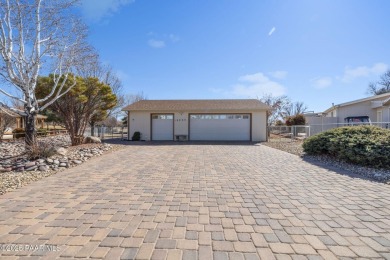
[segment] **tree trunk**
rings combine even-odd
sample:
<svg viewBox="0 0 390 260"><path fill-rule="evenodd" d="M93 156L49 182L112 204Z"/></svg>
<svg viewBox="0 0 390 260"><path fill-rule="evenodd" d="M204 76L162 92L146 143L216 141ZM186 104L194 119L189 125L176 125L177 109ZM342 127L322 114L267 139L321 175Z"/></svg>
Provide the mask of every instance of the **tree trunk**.
<svg viewBox="0 0 390 260"><path fill-rule="evenodd" d="M27 112L27 116L25 116L25 124L26 122L25 131L25 140L26 146L30 147L36 144L36 138L35 119L36 115L35 113L31 113L26 111Z"/></svg>
<svg viewBox="0 0 390 260"><path fill-rule="evenodd" d="M87 122L79 122L75 124L74 124L70 127L68 127L72 146L80 145L83 143L84 139L84 131L87 124Z"/></svg>
<svg viewBox="0 0 390 260"><path fill-rule="evenodd" d="M70 138L71 138L71 142L72 146L82 145L81 144L83 143L84 137L79 135L71 135Z"/></svg>
<svg viewBox="0 0 390 260"><path fill-rule="evenodd" d="M94 136L94 131L95 133L94 129L95 125L95 122L91 122L90 126L91 128L91 136Z"/></svg>

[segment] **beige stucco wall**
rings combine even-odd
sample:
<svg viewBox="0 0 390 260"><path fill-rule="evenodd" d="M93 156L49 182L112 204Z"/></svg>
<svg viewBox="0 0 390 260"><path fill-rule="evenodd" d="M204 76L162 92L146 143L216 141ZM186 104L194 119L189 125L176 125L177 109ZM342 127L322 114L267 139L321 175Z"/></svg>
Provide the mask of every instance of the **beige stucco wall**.
<svg viewBox="0 0 390 260"><path fill-rule="evenodd" d="M344 118L354 116L369 116L371 120L372 121L376 121L376 110L371 108L371 101L366 101L364 102L358 103L341 107L338 108L338 113L337 117L338 119L338 123L344 123Z"/></svg>
<svg viewBox="0 0 390 260"><path fill-rule="evenodd" d="M252 141L255 142L266 141L267 139L267 124L266 111L262 111L260 112L253 112L252 115Z"/></svg>
<svg viewBox="0 0 390 260"><path fill-rule="evenodd" d="M151 123L150 112L130 112L129 115L128 120L129 126L128 137L130 140L134 133L134 132L139 131L141 134L141 139L144 140L150 140L150 133Z"/></svg>
<svg viewBox="0 0 390 260"><path fill-rule="evenodd" d="M390 122L390 107L388 106L384 107L382 107L375 109L375 115L374 119L371 119L371 121L375 122L379 122L377 117L377 113L378 111L382 111L382 120L380 121L384 122L388 122L386 123Z"/></svg>
<svg viewBox="0 0 390 260"><path fill-rule="evenodd" d="M188 120L189 120L187 112L176 112L174 115L174 131L175 135L188 135L188 125L189 127Z"/></svg>
<svg viewBox="0 0 390 260"><path fill-rule="evenodd" d="M186 112L156 111L150 111L146 112L140 111L133 111L129 113L128 118L129 125L128 128L128 137L130 140L135 131L138 131L142 133L141 139L149 141L151 136L151 114L166 113L174 113L174 135L188 135L189 119L189 113L222 113L220 114L229 113L252 113L252 141L257 142L262 141L266 141L267 137L266 130L267 129L266 122L266 111L255 112L249 111L194 111Z"/></svg>

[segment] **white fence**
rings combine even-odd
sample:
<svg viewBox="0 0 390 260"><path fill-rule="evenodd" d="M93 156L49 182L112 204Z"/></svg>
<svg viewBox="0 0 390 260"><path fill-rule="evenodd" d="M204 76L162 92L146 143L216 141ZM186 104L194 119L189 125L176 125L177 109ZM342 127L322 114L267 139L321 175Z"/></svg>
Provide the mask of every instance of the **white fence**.
<svg viewBox="0 0 390 260"><path fill-rule="evenodd" d="M371 125L383 128L388 129L390 128L390 122L372 122L366 123L361 122L357 123L341 123L321 124L310 124L310 135L308 136L313 135L331 129L339 127L352 126L367 125Z"/></svg>
<svg viewBox="0 0 390 260"><path fill-rule="evenodd" d="M271 139L291 139L289 140L303 139L310 136L335 128L348 126L369 125L377 126L386 129L390 129L390 122L377 122L363 123L339 123L317 124L304 125L288 126L268 126L269 134Z"/></svg>
<svg viewBox="0 0 390 260"><path fill-rule="evenodd" d="M278 139L279 141L284 140L290 140L303 139L307 137L311 136L310 127L311 126L301 125L297 125L295 126L269 126L268 128L270 139L271 140Z"/></svg>

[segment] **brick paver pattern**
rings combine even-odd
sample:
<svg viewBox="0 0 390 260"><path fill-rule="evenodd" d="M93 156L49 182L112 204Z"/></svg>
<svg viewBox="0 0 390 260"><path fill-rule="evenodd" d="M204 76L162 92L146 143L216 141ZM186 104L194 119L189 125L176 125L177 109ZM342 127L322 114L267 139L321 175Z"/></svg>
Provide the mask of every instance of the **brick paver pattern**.
<svg viewBox="0 0 390 260"><path fill-rule="evenodd" d="M306 162L296 156L261 145L243 144L239 145L229 144L182 144L177 145L161 144L130 145L119 151L106 155L8 193L0 197L0 245L54 245L59 250L1 250L0 259L12 259L35 256L42 259L67 258L144 259L347 259L355 258L390 259L390 186L337 173Z"/></svg>

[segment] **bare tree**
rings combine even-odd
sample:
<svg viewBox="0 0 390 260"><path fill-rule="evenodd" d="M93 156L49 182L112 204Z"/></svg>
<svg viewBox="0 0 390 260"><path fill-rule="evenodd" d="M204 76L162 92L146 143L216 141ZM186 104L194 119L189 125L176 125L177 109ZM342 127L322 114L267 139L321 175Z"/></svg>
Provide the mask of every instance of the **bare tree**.
<svg viewBox="0 0 390 260"><path fill-rule="evenodd" d="M111 127L115 127L119 125L119 124L118 120L114 117L110 116L112 117L107 117L103 122L102 120L102 124L104 124L106 126Z"/></svg>
<svg viewBox="0 0 390 260"><path fill-rule="evenodd" d="M115 106L108 110L105 110L103 114L102 111L98 111L90 117L89 125L91 129L91 135L93 136L95 131L94 130L96 124L103 124L107 125L105 121L111 117L117 118L117 116L121 113L121 109L123 105L124 97L122 92L123 88L122 83L120 79L114 71L111 66L102 64L97 53L89 62L78 68L77 74L85 78L98 78L100 82L101 82L111 87L112 92L117 98L117 102Z"/></svg>
<svg viewBox="0 0 390 260"><path fill-rule="evenodd" d="M103 64L96 66L95 69L90 77L95 77L105 84L110 86L113 94L115 94L117 98L117 104L111 109L107 111L107 118L110 117L115 117L122 111L120 111L122 106L123 106L122 102L123 90L123 86L121 81L117 74L116 74L111 66L107 65L101 65Z"/></svg>
<svg viewBox="0 0 390 260"><path fill-rule="evenodd" d="M274 96L271 94L266 94L259 100L266 104L272 108L272 110L268 111L267 112L268 121L268 125L273 125L277 122L276 121L284 117L284 112L290 105L290 99L286 96L285 95L281 96Z"/></svg>
<svg viewBox="0 0 390 260"><path fill-rule="evenodd" d="M138 101L145 100L147 100L148 99L146 95L142 92L140 92L136 94L125 94L122 98L122 107L130 105Z"/></svg>
<svg viewBox="0 0 390 260"><path fill-rule="evenodd" d="M26 118L26 144L30 146L35 143L35 118L37 113L43 110L69 91L76 81L72 76L75 66L85 63L85 59L90 56L90 47L86 42L86 28L73 14L70 10L78 0L0 0L0 75L9 86L21 93L22 98L17 97L4 88L0 88L0 93L23 104L23 109L8 108ZM47 96L38 99L35 94L38 77L42 70L53 74L54 84ZM67 81L73 82L70 88L63 89ZM2 101L1 106L7 106Z"/></svg>
<svg viewBox="0 0 390 260"><path fill-rule="evenodd" d="M301 114L302 114L308 110L307 106L302 102L296 101L298 102L291 103L285 107L285 109L283 112L283 117L294 116Z"/></svg>
<svg viewBox="0 0 390 260"><path fill-rule="evenodd" d="M367 92L368 94L373 95L378 95L390 92L390 69L387 71L382 75L380 77L379 81L375 82L371 82L368 87Z"/></svg>

